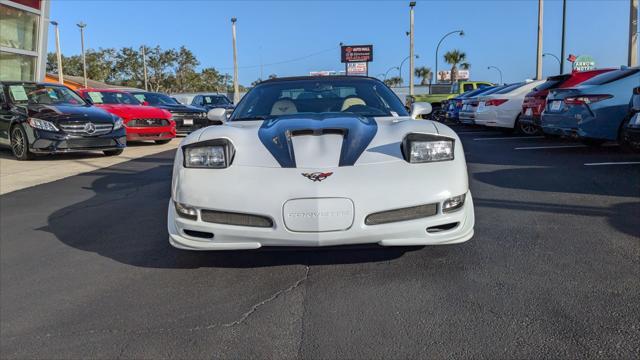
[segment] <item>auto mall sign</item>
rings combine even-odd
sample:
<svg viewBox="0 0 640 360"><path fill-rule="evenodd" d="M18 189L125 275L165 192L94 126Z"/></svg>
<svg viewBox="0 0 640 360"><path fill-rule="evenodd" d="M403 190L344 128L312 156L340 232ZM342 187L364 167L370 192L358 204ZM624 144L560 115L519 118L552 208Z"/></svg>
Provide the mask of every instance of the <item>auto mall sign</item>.
<svg viewBox="0 0 640 360"><path fill-rule="evenodd" d="M594 59L588 55L582 55L578 56L570 55L569 56L568 60L572 62L572 67L574 71L587 71L592 70L596 68Z"/></svg>

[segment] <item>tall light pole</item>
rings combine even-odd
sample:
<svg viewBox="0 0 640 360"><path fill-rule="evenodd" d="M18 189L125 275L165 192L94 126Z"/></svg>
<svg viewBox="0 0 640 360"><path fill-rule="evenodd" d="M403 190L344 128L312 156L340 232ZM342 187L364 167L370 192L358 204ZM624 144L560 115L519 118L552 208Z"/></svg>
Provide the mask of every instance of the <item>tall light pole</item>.
<svg viewBox="0 0 640 360"><path fill-rule="evenodd" d="M629 36L628 63L628 66L638 66L638 20L639 0L630 0L630 13Z"/></svg>
<svg viewBox="0 0 640 360"><path fill-rule="evenodd" d="M438 81L438 54L439 48L443 40L450 35L458 33L460 36L464 36L464 31L462 30L456 30L448 33L443 36L438 43L436 50L435 57L435 72L436 84Z"/></svg>
<svg viewBox="0 0 640 360"><path fill-rule="evenodd" d="M84 88L87 88L87 80L86 61L84 45L84 29L87 25L85 23L81 22L76 25L80 28L81 40L81 49L82 53L83 69L84 84Z"/></svg>
<svg viewBox="0 0 640 360"><path fill-rule="evenodd" d="M551 53L544 53L543 52L542 57L546 57L547 55L552 57L556 59L558 62L560 66L560 74L562 74L562 63L560 59L555 55Z"/></svg>
<svg viewBox="0 0 640 360"><path fill-rule="evenodd" d="M542 62L543 30L543 0L538 0L538 30L537 44L536 67L536 80L542 80Z"/></svg>
<svg viewBox="0 0 640 360"><path fill-rule="evenodd" d="M415 59L419 58L419 55L415 55L412 57L413 56L408 56L403 59L398 68L400 77L402 80L402 67L406 60L411 59L410 63L410 65L413 60L413 57L417 58ZM412 77L414 76L410 76L410 79L414 78ZM413 75L413 70L412 73Z"/></svg>
<svg viewBox="0 0 640 360"><path fill-rule="evenodd" d="M231 17L232 27L233 53L234 72L233 76L234 88L234 104L237 105L240 99L238 79L238 68L237 59L236 36L236 22L237 20L234 16L232 19Z"/></svg>
<svg viewBox="0 0 640 360"><path fill-rule="evenodd" d="M565 47L566 25L566 7L567 3L566 0L563 0L562 25L561 49L561 51L560 59L562 59L560 62L560 74L564 74L564 67L565 51Z"/></svg>
<svg viewBox="0 0 640 360"><path fill-rule="evenodd" d="M387 76L390 71L395 69L399 69L399 68L394 66L394 67L389 68L389 69L385 72L384 77L386 81Z"/></svg>
<svg viewBox="0 0 640 360"><path fill-rule="evenodd" d="M414 8L416 4L416 1L411 1L409 5L410 7L410 56L409 54L410 62L410 69L409 82L410 80L409 89L409 94L414 96L414 71L415 67L414 60Z"/></svg>
<svg viewBox="0 0 640 360"><path fill-rule="evenodd" d="M146 53L145 49L146 47L147 46L143 45L141 50L142 54L143 63L144 81L145 92L146 91L148 91L148 77L147 68L146 57Z"/></svg>
<svg viewBox="0 0 640 360"><path fill-rule="evenodd" d="M50 21L51 24L55 26L56 48L57 62L58 82L63 85L64 81L63 71L62 60L60 42L58 22L54 21Z"/></svg>
<svg viewBox="0 0 640 360"><path fill-rule="evenodd" d="M503 83L503 78L501 69L495 66L488 66L487 69L494 69L498 71L499 72L500 80L500 84L498 85L502 85Z"/></svg>

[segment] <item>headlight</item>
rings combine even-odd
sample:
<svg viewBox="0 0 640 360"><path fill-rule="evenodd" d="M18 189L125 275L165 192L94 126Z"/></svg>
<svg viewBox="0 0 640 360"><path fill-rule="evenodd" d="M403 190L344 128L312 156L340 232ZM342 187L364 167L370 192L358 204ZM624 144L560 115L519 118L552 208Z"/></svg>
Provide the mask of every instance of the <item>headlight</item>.
<svg viewBox="0 0 640 360"><path fill-rule="evenodd" d="M113 130L117 130L123 127L123 119L119 117L115 116L114 119L114 123Z"/></svg>
<svg viewBox="0 0 640 360"><path fill-rule="evenodd" d="M464 204L466 196L466 194L456 196L448 199L443 202L443 206L442 209L443 213L448 213L453 212L461 208Z"/></svg>
<svg viewBox="0 0 640 360"><path fill-rule="evenodd" d="M416 133L412 133L407 135L403 141L403 151L405 158L405 160L411 163L419 163L454 160L454 140L450 138L440 136Z"/></svg>
<svg viewBox="0 0 640 360"><path fill-rule="evenodd" d="M47 131L58 132L59 130L54 124L48 121L36 118L28 118L27 123L33 128L39 129Z"/></svg>
<svg viewBox="0 0 640 360"><path fill-rule="evenodd" d="M235 152L232 144L226 139L215 139L183 146L183 150L184 160L183 165L187 168L225 168L229 166L233 158Z"/></svg>

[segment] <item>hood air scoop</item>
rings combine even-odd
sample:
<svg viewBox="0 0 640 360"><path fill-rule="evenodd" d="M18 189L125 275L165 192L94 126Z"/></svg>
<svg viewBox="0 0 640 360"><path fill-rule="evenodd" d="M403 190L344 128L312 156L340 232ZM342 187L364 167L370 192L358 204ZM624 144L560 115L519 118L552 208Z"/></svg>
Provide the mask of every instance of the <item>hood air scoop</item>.
<svg viewBox="0 0 640 360"><path fill-rule="evenodd" d="M374 119L357 116L346 116L342 114L331 114L303 115L297 114L295 115L287 115L265 121L258 132L261 141L282 167L291 168L316 168L342 166L352 166L367 147L377 132L377 125Z"/></svg>

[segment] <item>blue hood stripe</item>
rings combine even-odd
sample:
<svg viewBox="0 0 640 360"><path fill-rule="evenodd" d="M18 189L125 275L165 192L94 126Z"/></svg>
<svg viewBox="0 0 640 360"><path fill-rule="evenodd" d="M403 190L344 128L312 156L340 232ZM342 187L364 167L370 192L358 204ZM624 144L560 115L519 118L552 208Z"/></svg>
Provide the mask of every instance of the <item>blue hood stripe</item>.
<svg viewBox="0 0 640 360"><path fill-rule="evenodd" d="M331 114L303 115L298 114L294 115L286 115L264 121L258 132L259 139L283 168L296 168L295 155L291 139L292 136L307 135L342 134L343 138L339 166L352 166L366 149L377 133L377 122L372 118L357 116L346 116L342 114Z"/></svg>

